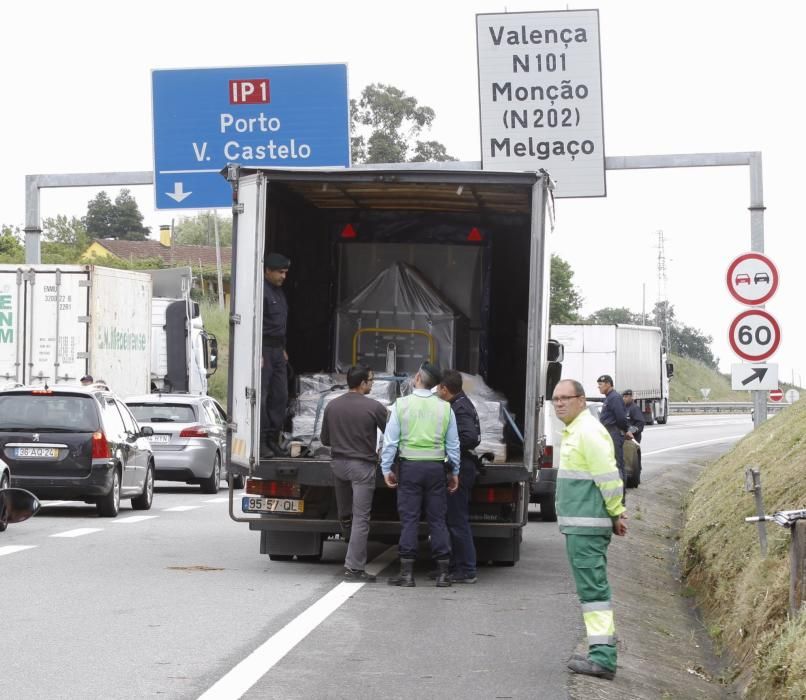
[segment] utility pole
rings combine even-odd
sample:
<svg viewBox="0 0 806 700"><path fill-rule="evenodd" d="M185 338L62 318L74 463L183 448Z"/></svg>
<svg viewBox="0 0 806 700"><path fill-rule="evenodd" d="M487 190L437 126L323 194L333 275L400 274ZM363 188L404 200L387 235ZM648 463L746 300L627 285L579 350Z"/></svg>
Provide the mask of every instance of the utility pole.
<svg viewBox="0 0 806 700"><path fill-rule="evenodd" d="M658 305L664 310L663 327L663 332L665 343L667 353L671 352L669 329L669 316L670 314L667 291L667 275L664 232L661 230L657 230L658 242L658 260L657 264L658 276Z"/></svg>

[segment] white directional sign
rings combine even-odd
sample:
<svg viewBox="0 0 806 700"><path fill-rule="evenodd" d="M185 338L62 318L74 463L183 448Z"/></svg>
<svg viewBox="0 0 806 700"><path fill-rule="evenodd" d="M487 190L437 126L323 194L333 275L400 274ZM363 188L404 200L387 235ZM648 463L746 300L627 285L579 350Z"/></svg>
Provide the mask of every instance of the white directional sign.
<svg viewBox="0 0 806 700"><path fill-rule="evenodd" d="M476 15L482 164L483 169L506 171L534 171L544 168L556 182L555 197L606 196L599 30L598 10L563 11L484 14Z"/></svg>
<svg viewBox="0 0 806 700"><path fill-rule="evenodd" d="M770 259L760 253L750 252L739 256L733 260L728 269L726 280L728 288L733 297L744 304L754 306L763 304L771 298L777 289L779 280L777 268Z"/></svg>
<svg viewBox="0 0 806 700"><path fill-rule="evenodd" d="M751 362L759 362L772 356L777 349L781 339L780 327L772 315L761 309L748 309L737 316L732 323L729 330L729 341L735 353L740 357Z"/></svg>
<svg viewBox="0 0 806 700"><path fill-rule="evenodd" d="M791 404L799 400L800 396L799 392L795 389L788 389L785 394L785 398L788 403Z"/></svg>
<svg viewBox="0 0 806 700"><path fill-rule="evenodd" d="M778 364L752 363L750 364L731 364L732 390L770 390L778 387Z"/></svg>

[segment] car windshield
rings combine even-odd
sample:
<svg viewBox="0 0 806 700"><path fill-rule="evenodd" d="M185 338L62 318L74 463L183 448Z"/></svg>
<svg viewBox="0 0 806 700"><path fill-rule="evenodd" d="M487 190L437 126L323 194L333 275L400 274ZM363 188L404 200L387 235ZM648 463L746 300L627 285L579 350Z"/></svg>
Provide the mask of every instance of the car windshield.
<svg viewBox="0 0 806 700"><path fill-rule="evenodd" d="M193 406L186 404L148 403L129 403L128 406L138 422L145 423L168 422L187 423L196 421Z"/></svg>
<svg viewBox="0 0 806 700"><path fill-rule="evenodd" d="M58 432L95 432L99 427L97 412L94 405L94 399L90 396L55 394L8 394L0 396L0 430L46 431L50 430Z"/></svg>

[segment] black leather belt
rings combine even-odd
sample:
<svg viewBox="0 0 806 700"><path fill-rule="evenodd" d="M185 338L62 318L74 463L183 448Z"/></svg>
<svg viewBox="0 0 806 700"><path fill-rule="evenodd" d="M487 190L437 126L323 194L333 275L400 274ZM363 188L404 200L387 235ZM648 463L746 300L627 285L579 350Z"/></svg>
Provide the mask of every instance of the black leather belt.
<svg viewBox="0 0 806 700"><path fill-rule="evenodd" d="M284 348L286 339L285 336L263 336L262 343L264 347L275 348Z"/></svg>

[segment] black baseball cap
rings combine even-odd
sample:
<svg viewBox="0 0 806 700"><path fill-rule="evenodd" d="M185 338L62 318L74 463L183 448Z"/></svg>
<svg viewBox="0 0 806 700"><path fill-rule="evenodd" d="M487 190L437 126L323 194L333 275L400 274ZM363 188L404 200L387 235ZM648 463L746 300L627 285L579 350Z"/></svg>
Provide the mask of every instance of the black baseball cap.
<svg viewBox="0 0 806 700"><path fill-rule="evenodd" d="M266 256L264 263L265 268L272 270L278 270L289 269L291 261L288 257L280 253L272 252Z"/></svg>
<svg viewBox="0 0 806 700"><path fill-rule="evenodd" d="M633 395L633 391L631 389L627 389L622 392L622 396L631 396Z"/></svg>
<svg viewBox="0 0 806 700"><path fill-rule="evenodd" d="M442 375L441 371L439 367L431 363L426 361L420 366L420 370L430 375L436 385L442 381Z"/></svg>
<svg viewBox="0 0 806 700"><path fill-rule="evenodd" d="M606 374L605 374L598 376L597 383L608 383L613 386L613 380L611 376Z"/></svg>

